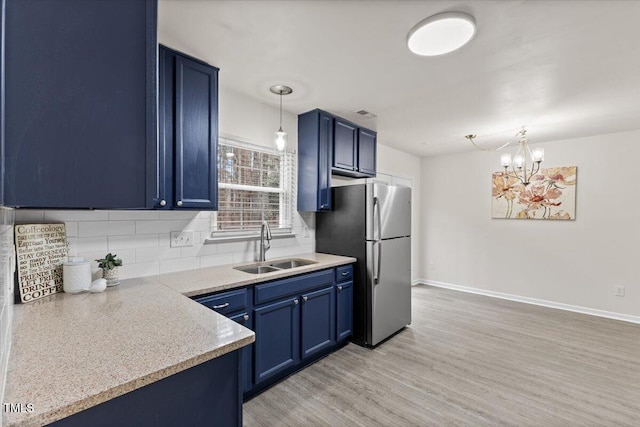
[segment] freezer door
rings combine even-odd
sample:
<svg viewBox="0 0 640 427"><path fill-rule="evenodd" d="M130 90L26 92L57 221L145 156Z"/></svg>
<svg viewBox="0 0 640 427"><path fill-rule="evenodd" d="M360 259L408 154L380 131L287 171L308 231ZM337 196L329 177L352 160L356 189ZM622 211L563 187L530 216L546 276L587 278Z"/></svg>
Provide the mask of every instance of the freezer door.
<svg viewBox="0 0 640 427"><path fill-rule="evenodd" d="M368 322L367 341L369 345L376 345L411 322L411 237L400 238L367 243L367 285L370 289L371 295L371 317Z"/></svg>
<svg viewBox="0 0 640 427"><path fill-rule="evenodd" d="M393 238L411 235L411 188L402 186L397 186L375 183L377 184L367 184L366 193L367 193L366 214L366 240L376 240Z"/></svg>

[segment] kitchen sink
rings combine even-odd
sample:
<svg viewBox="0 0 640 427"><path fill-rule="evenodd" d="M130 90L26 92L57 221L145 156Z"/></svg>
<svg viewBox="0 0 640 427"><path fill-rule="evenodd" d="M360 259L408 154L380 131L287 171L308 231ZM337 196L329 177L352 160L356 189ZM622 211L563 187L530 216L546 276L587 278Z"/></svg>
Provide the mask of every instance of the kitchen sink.
<svg viewBox="0 0 640 427"><path fill-rule="evenodd" d="M270 266L275 267L281 269L288 269L303 266L309 265L318 263L314 261L303 259L290 259L288 260L275 261L269 264Z"/></svg>
<svg viewBox="0 0 640 427"><path fill-rule="evenodd" d="M292 259L277 260L272 262L265 262L247 265L243 266L233 267L236 270L252 274L260 274L294 268L318 263L315 261L298 258L294 258Z"/></svg>
<svg viewBox="0 0 640 427"><path fill-rule="evenodd" d="M234 267L234 269L248 273L253 274L259 274L272 272L280 270L281 269L276 268L266 265L247 265L249 266L238 267Z"/></svg>

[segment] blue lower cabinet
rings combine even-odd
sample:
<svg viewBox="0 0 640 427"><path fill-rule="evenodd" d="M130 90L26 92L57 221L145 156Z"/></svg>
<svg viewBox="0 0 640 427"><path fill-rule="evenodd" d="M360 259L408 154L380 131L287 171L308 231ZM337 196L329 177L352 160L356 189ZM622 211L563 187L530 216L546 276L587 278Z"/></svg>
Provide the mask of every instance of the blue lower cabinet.
<svg viewBox="0 0 640 427"><path fill-rule="evenodd" d="M335 304L333 286L311 292L302 295L301 314L301 346L302 358L304 359L329 348L336 343L335 314Z"/></svg>
<svg viewBox="0 0 640 427"><path fill-rule="evenodd" d="M252 376L253 368L253 359L252 355L253 351L253 344L245 346L241 349L242 361L241 359L243 392L247 392L253 388L253 380ZM253 330L252 320L250 314L246 312L244 312L228 317L232 320L248 328Z"/></svg>
<svg viewBox="0 0 640 427"><path fill-rule="evenodd" d="M165 378L50 424L57 427L101 427L124 426L146 427L179 426L242 426L242 395L239 378L239 351L234 351Z"/></svg>
<svg viewBox="0 0 640 427"><path fill-rule="evenodd" d="M341 341L346 339L352 335L353 321L353 284L352 280L347 282L336 284L336 294L337 322L336 326L337 340Z"/></svg>
<svg viewBox="0 0 640 427"><path fill-rule="evenodd" d="M342 266L258 284L197 298L195 300L255 332L255 343L242 348L240 366L244 398L248 399L257 394L306 365L310 364L345 344L352 333L353 271L352 266Z"/></svg>
<svg viewBox="0 0 640 427"><path fill-rule="evenodd" d="M255 356L255 383L258 384L280 372L296 365L299 361L300 323L300 306L298 297L293 297L260 307L255 309L255 329L256 339L254 344Z"/></svg>

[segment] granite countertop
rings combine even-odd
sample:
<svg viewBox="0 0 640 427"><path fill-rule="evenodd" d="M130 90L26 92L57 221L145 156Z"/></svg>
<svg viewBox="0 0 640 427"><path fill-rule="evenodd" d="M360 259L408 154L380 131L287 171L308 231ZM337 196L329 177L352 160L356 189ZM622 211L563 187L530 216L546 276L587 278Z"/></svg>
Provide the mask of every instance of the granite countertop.
<svg viewBox="0 0 640 427"><path fill-rule="evenodd" d="M192 297L253 284L338 266L356 262L356 258L317 253L299 255L275 259L269 259L267 263L283 259L299 258L316 261L318 263L294 268L259 274L252 274L236 270L232 267L255 264L255 262L251 262L242 264L226 265L160 275L156 277L158 281L188 297Z"/></svg>
<svg viewBox="0 0 640 427"><path fill-rule="evenodd" d="M229 265L121 281L121 285L96 294L56 294L31 303L14 306L12 342L5 393L5 402L27 404L33 404L33 412L3 412L3 426L38 426L53 422L252 343L256 338L252 331L185 297L190 297L351 263L356 259L315 253L295 257L319 261L314 264L276 272L255 275L235 270Z"/></svg>

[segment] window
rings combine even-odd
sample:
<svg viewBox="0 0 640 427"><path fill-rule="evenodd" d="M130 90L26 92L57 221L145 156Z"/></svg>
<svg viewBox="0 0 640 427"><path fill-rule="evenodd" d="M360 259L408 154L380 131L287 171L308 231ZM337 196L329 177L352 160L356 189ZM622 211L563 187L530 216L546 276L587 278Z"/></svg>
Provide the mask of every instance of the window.
<svg viewBox="0 0 640 427"><path fill-rule="evenodd" d="M219 193L218 198L219 210L214 216L212 229L215 235L251 235L259 231L263 220L267 220L273 232L280 230L284 232L290 231L291 225L293 191L295 176L295 155L291 153L281 153L261 147L250 145L225 138L220 138L218 152L218 177Z"/></svg>

